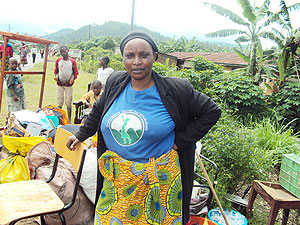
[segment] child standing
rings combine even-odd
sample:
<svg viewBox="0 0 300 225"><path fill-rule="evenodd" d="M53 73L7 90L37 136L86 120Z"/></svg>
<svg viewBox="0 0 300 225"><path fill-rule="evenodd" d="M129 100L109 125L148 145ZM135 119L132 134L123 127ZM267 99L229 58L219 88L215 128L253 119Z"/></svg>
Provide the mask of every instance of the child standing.
<svg viewBox="0 0 300 225"><path fill-rule="evenodd" d="M60 48L60 52L62 56L57 59L55 64L55 68L54 72L55 76L54 80L57 81L57 107L62 108L64 102L64 98L65 98L65 102L67 109L67 113L69 121L70 123L71 119L72 104L73 96L73 87L74 81L77 77L79 73L78 72L77 65L75 60L69 57L68 52L69 51L67 46L61 46Z"/></svg>
<svg viewBox="0 0 300 225"><path fill-rule="evenodd" d="M6 75L7 93L7 102L8 112L13 112L26 109L26 103L25 94L22 82L22 78L20 74L8 74ZM10 71L18 71L18 63L16 59L12 57L12 58L9 59L9 63Z"/></svg>

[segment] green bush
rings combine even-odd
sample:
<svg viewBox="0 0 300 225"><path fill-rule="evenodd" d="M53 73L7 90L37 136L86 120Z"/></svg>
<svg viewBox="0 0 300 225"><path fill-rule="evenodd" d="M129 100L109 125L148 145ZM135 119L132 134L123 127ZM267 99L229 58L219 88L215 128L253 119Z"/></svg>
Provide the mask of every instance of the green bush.
<svg viewBox="0 0 300 225"><path fill-rule="evenodd" d="M266 98L263 89L253 84L251 78L247 77L245 74L237 72L232 72L230 73L224 73L220 75L217 79L213 88L216 95L224 102L231 108L229 109L235 110L238 114L243 115L249 114L256 115L267 112L267 107Z"/></svg>
<svg viewBox="0 0 300 225"><path fill-rule="evenodd" d="M274 92L272 96L269 96L270 107L275 107L279 120L284 122L285 123L292 121L292 125L296 131L300 131L300 119L299 121L300 115L300 83L298 82L286 82L284 86L279 92L275 93Z"/></svg>
<svg viewBox="0 0 300 225"><path fill-rule="evenodd" d="M219 171L217 190L218 188L221 193L235 193L241 190L245 184L251 184L253 179L263 179L266 174L266 170L270 168L262 155L262 151L253 144L253 138L251 135L251 131L236 121L229 110L222 110L222 116L218 122L201 141L202 145L203 145L202 154L217 164Z"/></svg>
<svg viewBox="0 0 300 225"><path fill-rule="evenodd" d="M251 184L252 180L257 179L268 179L270 173L275 174L279 172L281 159L283 154L291 153L300 154L300 142L296 139L300 136L294 136L291 128L277 121L275 116L271 118L266 118L261 122L256 122L250 129L244 126L236 120L231 111L222 104L222 116L218 122L201 141L203 146L202 150L202 154L217 164L219 170L218 183L216 187L220 193L237 193L247 185ZM212 174L212 169L208 167L208 171ZM198 166L197 172L201 171Z"/></svg>
<svg viewBox="0 0 300 225"><path fill-rule="evenodd" d="M163 76L177 76L178 70L177 72L177 68L174 64L170 67L168 66L168 62L167 60L165 64L162 64L158 62L154 62L153 66L153 70L157 73Z"/></svg>
<svg viewBox="0 0 300 225"><path fill-rule="evenodd" d="M103 49L110 50L114 51L115 50L115 46L116 46L114 41L112 37L110 36L106 36L101 44L101 46Z"/></svg>
<svg viewBox="0 0 300 225"><path fill-rule="evenodd" d="M155 62L153 66L153 70L159 74L163 75L164 76L174 76L188 79L196 90L201 92L211 97L213 96L213 77L215 76L215 72L213 70L197 71L193 70L195 69L186 69L178 70L176 66L172 65L171 67L168 67L168 62L164 65L160 63L156 62Z"/></svg>
<svg viewBox="0 0 300 225"><path fill-rule="evenodd" d="M224 67L218 65L214 63L209 61L202 56L196 56L192 61L193 66L195 71L199 71L212 70L215 76L223 73L224 71Z"/></svg>

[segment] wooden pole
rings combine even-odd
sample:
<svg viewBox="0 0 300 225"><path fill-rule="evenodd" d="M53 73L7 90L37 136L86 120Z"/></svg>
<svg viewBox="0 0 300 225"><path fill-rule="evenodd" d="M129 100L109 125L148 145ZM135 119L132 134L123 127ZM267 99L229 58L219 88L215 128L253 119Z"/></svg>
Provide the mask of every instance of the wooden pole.
<svg viewBox="0 0 300 225"><path fill-rule="evenodd" d="M226 217L222 206L215 191L212 183L209 177L202 161L197 151L195 151L196 156L199 162L201 168L207 181L212 192L217 202L222 214L225 221L226 225L230 225Z"/></svg>
<svg viewBox="0 0 300 225"><path fill-rule="evenodd" d="M0 87L0 114L1 112L2 100L3 90L3 86L5 74L5 68L6 64L5 63L6 53L6 49L7 43L8 41L6 36L3 36L4 43L3 44L2 60L1 65L1 70Z"/></svg>
<svg viewBox="0 0 300 225"><path fill-rule="evenodd" d="M39 108L42 108L43 95L44 93L44 88L46 76L47 64L48 52L49 48L49 44L46 45L46 46L44 61L44 65L42 79L41 89L40 93Z"/></svg>

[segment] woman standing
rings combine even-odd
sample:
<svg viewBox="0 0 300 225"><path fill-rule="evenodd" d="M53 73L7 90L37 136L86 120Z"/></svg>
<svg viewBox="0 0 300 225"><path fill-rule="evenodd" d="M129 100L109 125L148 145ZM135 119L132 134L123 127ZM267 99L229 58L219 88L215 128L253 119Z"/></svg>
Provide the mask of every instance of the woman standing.
<svg viewBox="0 0 300 225"><path fill-rule="evenodd" d="M189 219L189 205L193 182L195 151L195 143L204 136L219 119L221 112L219 107L208 97L194 90L192 86L188 80L174 77L163 77L152 70L153 63L158 58L158 49L152 38L144 32L132 31L122 41L120 47L126 72L115 72L108 78L104 92L101 97L96 103L84 124L76 135L69 138L67 145L70 150L74 149L77 143L98 132L98 161L99 165L96 204L95 224L109 224L114 222L118 224L186 224Z"/></svg>
<svg viewBox="0 0 300 225"><path fill-rule="evenodd" d="M21 59L21 63L23 66L23 68L25 64L28 64L27 58L28 50L25 43L22 42L22 44L20 53Z"/></svg>

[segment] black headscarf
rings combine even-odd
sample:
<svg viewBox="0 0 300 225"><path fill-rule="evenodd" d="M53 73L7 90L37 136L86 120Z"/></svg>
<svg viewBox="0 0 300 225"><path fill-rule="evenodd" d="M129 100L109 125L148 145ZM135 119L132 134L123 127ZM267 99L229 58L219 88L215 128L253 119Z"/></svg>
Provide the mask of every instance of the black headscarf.
<svg viewBox="0 0 300 225"><path fill-rule="evenodd" d="M125 36L121 42L120 47L121 54L123 55L123 51L126 44L131 40L138 38L142 39L146 41L151 45L153 52L158 52L158 49L152 37L148 34L142 31L139 31L135 30L133 31L132 31ZM157 58L156 56L156 58L155 61Z"/></svg>

